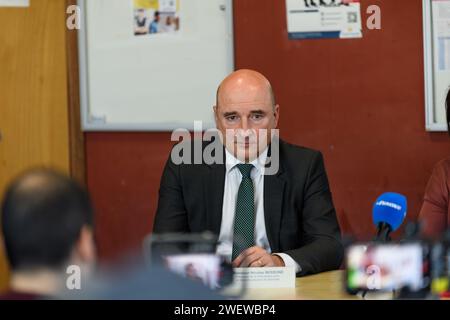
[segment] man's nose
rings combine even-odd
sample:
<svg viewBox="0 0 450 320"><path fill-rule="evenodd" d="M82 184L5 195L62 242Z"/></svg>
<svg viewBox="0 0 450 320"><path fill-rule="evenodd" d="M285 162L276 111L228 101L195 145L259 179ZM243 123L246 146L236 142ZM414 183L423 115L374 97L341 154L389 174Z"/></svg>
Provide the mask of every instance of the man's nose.
<svg viewBox="0 0 450 320"><path fill-rule="evenodd" d="M246 117L242 117L241 120L242 118L241 123L241 127L240 129L244 130L242 131L247 131L249 129L248 125L248 121Z"/></svg>
<svg viewBox="0 0 450 320"><path fill-rule="evenodd" d="M253 130L251 129L245 129L241 128L237 130L236 135L239 141L240 140L242 142L248 142L253 139L254 135Z"/></svg>

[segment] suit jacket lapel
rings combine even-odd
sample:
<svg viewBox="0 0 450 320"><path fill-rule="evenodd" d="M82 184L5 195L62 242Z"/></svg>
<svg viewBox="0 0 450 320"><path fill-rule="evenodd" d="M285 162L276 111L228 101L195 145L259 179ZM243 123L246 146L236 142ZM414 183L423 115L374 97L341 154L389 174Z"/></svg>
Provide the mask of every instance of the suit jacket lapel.
<svg viewBox="0 0 450 320"><path fill-rule="evenodd" d="M284 172L281 160L279 158L279 166L277 174L272 175L264 175L264 212L266 231L270 246L273 252L278 252L280 249L280 232L282 212L283 197L285 186ZM268 154L270 157L272 149L272 145L270 145ZM281 143L277 141L272 143Z"/></svg>
<svg viewBox="0 0 450 320"><path fill-rule="evenodd" d="M208 165L209 169L208 173L208 177L205 178L206 182L204 185L204 199L206 200L207 208L206 216L207 222L207 228L212 232L218 236L220 232L221 223L222 219L224 190L225 178L225 160L224 147L223 149L223 159L222 164L214 164Z"/></svg>
<svg viewBox="0 0 450 320"><path fill-rule="evenodd" d="M276 252L280 250L280 230L282 211L283 195L284 193L285 181L281 175L266 175L264 178L264 211L266 231L268 237L269 243L273 252Z"/></svg>

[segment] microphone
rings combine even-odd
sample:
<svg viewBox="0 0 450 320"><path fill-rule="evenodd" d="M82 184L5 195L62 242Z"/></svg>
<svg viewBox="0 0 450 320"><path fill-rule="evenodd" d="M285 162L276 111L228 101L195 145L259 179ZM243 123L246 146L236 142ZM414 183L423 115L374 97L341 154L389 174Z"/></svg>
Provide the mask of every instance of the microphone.
<svg viewBox="0 0 450 320"><path fill-rule="evenodd" d="M384 193L378 197L373 207L373 221L377 228L377 235L374 241L387 242L391 240L390 233L398 229L403 222L405 218L407 210L407 202L406 197L397 193L390 192Z"/></svg>

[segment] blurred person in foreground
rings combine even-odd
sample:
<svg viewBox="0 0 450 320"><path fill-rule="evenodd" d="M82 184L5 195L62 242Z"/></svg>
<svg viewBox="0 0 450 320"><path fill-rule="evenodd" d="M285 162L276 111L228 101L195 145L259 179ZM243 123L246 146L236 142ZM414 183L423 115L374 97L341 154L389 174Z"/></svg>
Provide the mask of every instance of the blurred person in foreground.
<svg viewBox="0 0 450 320"><path fill-rule="evenodd" d="M8 291L0 295L0 300L74 299L188 299L220 299L221 296L212 292L204 286L180 277L159 266L154 266L150 268L137 257L123 265L105 266L101 269L95 268L95 278L93 273L96 259L96 250L94 242L93 227L94 214L88 193L69 177L48 169L34 169L19 176L7 189L1 208L1 220L7 257L12 271ZM71 277L75 274L69 270L74 266L79 267L80 283L78 287L71 286Z"/></svg>
<svg viewBox="0 0 450 320"><path fill-rule="evenodd" d="M93 230L93 211L88 194L76 183L69 178L55 171L47 169L33 169L16 178L8 188L3 200L1 210L1 223L7 257L11 270L11 275L8 292L0 294L0 300L30 300L51 298L58 293L65 290L67 278L71 275L67 273L69 266L78 266L81 277L81 284L85 283L95 263L96 257Z"/></svg>

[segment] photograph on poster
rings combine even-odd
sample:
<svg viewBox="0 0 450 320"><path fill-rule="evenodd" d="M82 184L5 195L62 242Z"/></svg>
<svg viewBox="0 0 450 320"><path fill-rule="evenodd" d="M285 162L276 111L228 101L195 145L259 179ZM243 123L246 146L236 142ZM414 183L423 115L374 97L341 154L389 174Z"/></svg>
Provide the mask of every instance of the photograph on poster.
<svg viewBox="0 0 450 320"><path fill-rule="evenodd" d="M134 33L136 36L160 34L169 34L178 32L180 28L179 7L179 0L133 0L134 18Z"/></svg>

